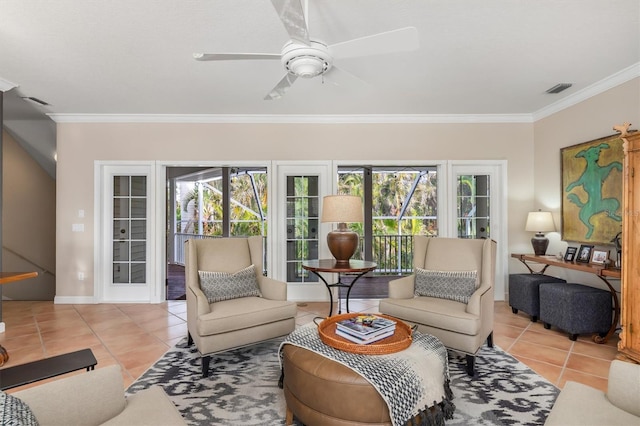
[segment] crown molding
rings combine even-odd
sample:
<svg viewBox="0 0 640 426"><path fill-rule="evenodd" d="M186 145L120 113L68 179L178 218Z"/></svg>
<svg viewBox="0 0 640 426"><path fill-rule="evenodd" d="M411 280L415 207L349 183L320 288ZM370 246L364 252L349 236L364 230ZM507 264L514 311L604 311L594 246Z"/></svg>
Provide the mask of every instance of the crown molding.
<svg viewBox="0 0 640 426"><path fill-rule="evenodd" d="M532 116L534 122L547 117L595 96L640 76L640 61L607 77L568 96L539 110L534 112Z"/></svg>
<svg viewBox="0 0 640 426"><path fill-rule="evenodd" d="M0 92L6 92L16 87L18 87L18 85L2 78L0 76Z"/></svg>
<svg viewBox="0 0 640 426"><path fill-rule="evenodd" d="M71 114L49 113L48 116L57 123L216 123L239 124L295 124L302 123L313 124L392 124L423 123L438 124L461 123L533 123L531 114L421 114L399 115L370 114L354 115L270 115L266 114L244 115L222 114Z"/></svg>
<svg viewBox="0 0 640 426"><path fill-rule="evenodd" d="M46 114L57 123L210 123L233 124L468 124L491 123L533 123L588 99L640 76L640 61L618 72L532 113L510 114L375 114L316 115L292 114L287 115L267 114L88 114L53 113ZM13 84L0 79L0 91L3 83Z"/></svg>

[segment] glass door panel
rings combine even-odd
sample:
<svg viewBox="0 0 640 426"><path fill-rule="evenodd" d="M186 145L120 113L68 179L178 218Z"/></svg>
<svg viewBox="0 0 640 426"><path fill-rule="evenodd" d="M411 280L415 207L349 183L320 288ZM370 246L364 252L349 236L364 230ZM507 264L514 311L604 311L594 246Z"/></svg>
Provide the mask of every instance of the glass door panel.
<svg viewBox="0 0 640 426"><path fill-rule="evenodd" d="M466 174L457 176L457 195L456 199L457 207L457 236L460 238L491 238L490 227L490 175L485 175Z"/></svg>
<svg viewBox="0 0 640 426"><path fill-rule="evenodd" d="M112 284L146 284L147 252L147 176L113 176L113 223L112 232L113 238L112 245L113 249L112 260Z"/></svg>
<svg viewBox="0 0 640 426"><path fill-rule="evenodd" d="M288 175L286 180L286 273L288 282L318 282L316 274L311 274L302 268L302 260L318 259L319 209L319 176Z"/></svg>

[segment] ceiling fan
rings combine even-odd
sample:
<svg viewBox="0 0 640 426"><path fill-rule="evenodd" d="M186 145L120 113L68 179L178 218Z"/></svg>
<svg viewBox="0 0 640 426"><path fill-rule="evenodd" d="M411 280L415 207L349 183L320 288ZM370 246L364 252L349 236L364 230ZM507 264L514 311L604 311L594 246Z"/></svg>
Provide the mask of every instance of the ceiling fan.
<svg viewBox="0 0 640 426"><path fill-rule="evenodd" d="M308 15L304 13L309 7L303 8L301 0L271 0L291 39L283 47L281 53L193 53L194 59L201 61L245 60L280 60L286 70L286 74L266 96L265 100L280 99L298 78L312 78L326 75L330 76L342 71L333 63L336 59L360 57L416 50L419 45L417 29L413 27L408 27L390 31L329 45L309 37L307 22Z"/></svg>

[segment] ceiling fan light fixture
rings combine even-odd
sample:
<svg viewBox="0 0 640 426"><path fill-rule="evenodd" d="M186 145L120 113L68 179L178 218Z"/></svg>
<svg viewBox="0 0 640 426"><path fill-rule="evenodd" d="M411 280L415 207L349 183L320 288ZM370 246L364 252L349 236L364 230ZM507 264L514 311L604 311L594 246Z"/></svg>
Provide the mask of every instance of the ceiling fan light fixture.
<svg viewBox="0 0 640 426"><path fill-rule="evenodd" d="M291 59L286 65L287 70L291 73L302 78L311 78L325 73L329 69L329 64L320 58L313 56L298 56Z"/></svg>
<svg viewBox="0 0 640 426"><path fill-rule="evenodd" d="M327 46L320 42L310 41L309 45L296 42L290 42L285 45L282 50L282 62L288 72L296 77L307 78L312 78L326 73L332 67L332 58L328 51Z"/></svg>

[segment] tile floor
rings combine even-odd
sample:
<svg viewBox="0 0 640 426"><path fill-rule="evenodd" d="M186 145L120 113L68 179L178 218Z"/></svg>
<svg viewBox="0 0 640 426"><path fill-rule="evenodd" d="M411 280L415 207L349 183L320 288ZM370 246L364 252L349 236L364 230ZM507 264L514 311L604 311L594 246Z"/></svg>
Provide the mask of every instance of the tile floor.
<svg viewBox="0 0 640 426"><path fill-rule="evenodd" d="M118 363L122 367L125 386L129 385L160 357L169 348L186 336L186 301L170 301L154 305L142 304L56 305L52 302L26 301L2 301L3 317L7 330L0 334L0 343L10 353L10 359L2 368L85 348L91 348L98 361L97 368ZM561 388L568 379L581 382L606 391L609 364L616 356L617 337L604 345L592 343L589 336L580 336L577 342L570 341L566 334L553 329L546 331L541 323L532 323L525 314L514 315L506 302L495 302L494 343ZM296 324L301 325L328 314L328 302L299 303ZM378 300L350 300L350 311L377 312Z"/></svg>

